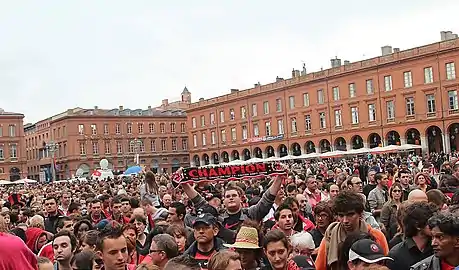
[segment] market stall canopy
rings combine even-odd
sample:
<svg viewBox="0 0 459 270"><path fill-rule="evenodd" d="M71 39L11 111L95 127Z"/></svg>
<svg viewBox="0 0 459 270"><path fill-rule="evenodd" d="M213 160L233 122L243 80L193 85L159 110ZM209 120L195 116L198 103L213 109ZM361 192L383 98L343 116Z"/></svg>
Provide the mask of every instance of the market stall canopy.
<svg viewBox="0 0 459 270"><path fill-rule="evenodd" d="M341 157L345 155L346 153L346 151L341 151L337 150L335 151L334 151L323 153L319 156L322 158L330 158Z"/></svg>

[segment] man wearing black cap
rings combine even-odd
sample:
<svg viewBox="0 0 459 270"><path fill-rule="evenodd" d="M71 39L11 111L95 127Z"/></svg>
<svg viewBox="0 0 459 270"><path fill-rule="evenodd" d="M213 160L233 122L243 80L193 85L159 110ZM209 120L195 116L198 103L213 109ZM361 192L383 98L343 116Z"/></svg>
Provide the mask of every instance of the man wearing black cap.
<svg viewBox="0 0 459 270"><path fill-rule="evenodd" d="M216 237L219 231L218 226L218 222L216 218L212 215L207 213L199 214L198 215L193 225L194 232L194 236L196 240L184 253L185 255L189 255L198 261L202 269L207 269L208 261L213 254L225 248L223 245L223 241L220 238Z"/></svg>
<svg viewBox="0 0 459 270"><path fill-rule="evenodd" d="M375 242L369 239L362 239L355 242L351 247L349 251L348 268L351 270L359 270L364 269L369 266L375 264L382 264L386 261L390 260L391 262L392 258L385 256L382 248Z"/></svg>

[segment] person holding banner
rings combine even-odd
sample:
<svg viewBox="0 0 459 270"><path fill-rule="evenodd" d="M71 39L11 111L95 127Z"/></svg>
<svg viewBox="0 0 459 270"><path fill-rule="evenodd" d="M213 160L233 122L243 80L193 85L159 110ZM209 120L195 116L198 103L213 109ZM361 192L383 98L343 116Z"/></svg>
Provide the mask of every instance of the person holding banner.
<svg viewBox="0 0 459 270"><path fill-rule="evenodd" d="M245 192L240 188L236 186L227 186L225 189L223 199L223 203L225 207L225 211L221 216L222 224L225 228L236 231L240 226L244 220L249 219L255 220L259 222L267 215L272 207L277 194L281 187L283 182L287 176L287 172L283 173L273 174L273 183L269 189L264 193L261 199L257 204L247 208L243 208L241 199ZM181 184L184 191L189 198L190 198L196 209L202 208L208 202L187 182L182 182Z"/></svg>

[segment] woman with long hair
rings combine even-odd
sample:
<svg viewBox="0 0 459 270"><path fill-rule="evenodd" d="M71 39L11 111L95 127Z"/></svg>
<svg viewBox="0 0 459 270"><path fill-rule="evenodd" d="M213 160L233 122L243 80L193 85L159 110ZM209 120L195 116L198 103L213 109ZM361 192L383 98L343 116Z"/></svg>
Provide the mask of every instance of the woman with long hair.
<svg viewBox="0 0 459 270"><path fill-rule="evenodd" d="M156 178L153 172L149 171L145 174L145 181L140 187L140 194L141 200L147 199L151 201L153 205L153 206L158 207L160 206L159 195L159 187L156 181Z"/></svg>
<svg viewBox="0 0 459 270"><path fill-rule="evenodd" d="M402 193L403 195L403 189L400 183L395 182L389 190L390 200L384 204L381 212L381 216L380 220L386 229L386 237L389 241L394 237L398 230L397 221L397 210L401 203L403 198Z"/></svg>
<svg viewBox="0 0 459 270"><path fill-rule="evenodd" d="M419 173L415 175L414 182L416 186L416 188L421 190L425 193L431 189L430 182L430 177L427 175L423 173Z"/></svg>

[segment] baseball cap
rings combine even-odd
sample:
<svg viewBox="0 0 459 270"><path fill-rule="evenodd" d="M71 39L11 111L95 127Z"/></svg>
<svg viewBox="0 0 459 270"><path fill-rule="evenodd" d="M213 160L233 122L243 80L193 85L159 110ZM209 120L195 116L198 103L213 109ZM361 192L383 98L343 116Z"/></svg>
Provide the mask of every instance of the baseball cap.
<svg viewBox="0 0 459 270"><path fill-rule="evenodd" d="M357 259L370 264L379 262L385 260L393 260L393 259L384 255L383 250L377 243L369 239L362 239L355 242L352 246L349 252L349 261L353 261Z"/></svg>
<svg viewBox="0 0 459 270"><path fill-rule="evenodd" d="M201 213L203 214L199 214L193 224L193 227L200 223L202 223L208 226L215 225L217 224L217 219L212 215L208 213Z"/></svg>

